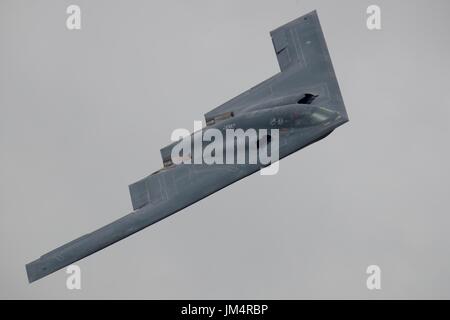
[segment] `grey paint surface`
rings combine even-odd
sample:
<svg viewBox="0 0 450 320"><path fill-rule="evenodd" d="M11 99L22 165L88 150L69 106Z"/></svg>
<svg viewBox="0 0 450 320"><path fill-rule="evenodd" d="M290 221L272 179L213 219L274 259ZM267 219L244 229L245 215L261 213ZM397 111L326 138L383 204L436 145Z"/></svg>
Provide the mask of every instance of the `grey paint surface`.
<svg viewBox="0 0 450 320"><path fill-rule="evenodd" d="M384 28L377 33L365 29L365 8L373 2L347 1L344 5L326 1L247 2L203 3L78 2L83 9L83 29L78 33L65 30L65 9L71 2L47 2L1 1L1 70L1 193L1 297L120 298L252 298L340 298L450 297L448 248L448 142L449 99L447 95L449 75L447 1L380 1ZM190 127L193 117L277 72L270 41L262 31L271 29L312 9L318 10L352 122L324 140L282 161L279 175L272 177L252 176L180 213L98 254L80 263L83 273L83 290L67 291L64 272L30 286L24 277L23 265L45 249L79 235L79 230L89 230L94 225L103 225L131 210L126 186L149 170L160 166L159 147L169 140L167 133L175 127ZM379 264L383 273L381 292L367 291L365 269L369 264ZM49 225L65 227L42 235L42 230ZM169 64L180 71L176 78L167 74ZM183 106L175 117L172 106L181 102ZM123 279L113 270L118 267L129 276ZM241 50L250 41L255 44L251 50ZM228 57L217 62L218 53ZM128 58L126 67L118 62ZM181 57L177 48L185 48ZM198 95L202 87L209 90ZM274 222L274 211L280 217Z"/></svg>

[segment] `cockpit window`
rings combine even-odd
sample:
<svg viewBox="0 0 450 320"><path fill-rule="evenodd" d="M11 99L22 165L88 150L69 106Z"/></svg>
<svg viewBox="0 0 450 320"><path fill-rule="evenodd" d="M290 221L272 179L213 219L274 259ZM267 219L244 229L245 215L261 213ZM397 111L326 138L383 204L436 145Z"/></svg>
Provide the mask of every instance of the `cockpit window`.
<svg viewBox="0 0 450 320"><path fill-rule="evenodd" d="M318 96L319 95L309 94L311 93L307 93L296 103L301 104L311 104Z"/></svg>

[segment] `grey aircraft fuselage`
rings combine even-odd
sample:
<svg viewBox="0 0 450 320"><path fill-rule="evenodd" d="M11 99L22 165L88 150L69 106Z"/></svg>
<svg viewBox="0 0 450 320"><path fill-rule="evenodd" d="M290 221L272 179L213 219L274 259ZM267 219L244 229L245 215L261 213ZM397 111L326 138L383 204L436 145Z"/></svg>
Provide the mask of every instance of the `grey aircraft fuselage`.
<svg viewBox="0 0 450 320"><path fill-rule="evenodd" d="M173 165L171 150L178 144L182 144L189 145L190 154L186 155L180 155L179 159L188 159L190 163L194 163L193 158L195 158L195 144L201 145L201 158L203 155L203 151L209 143L204 141L204 131L215 129L219 131L223 138L223 153L230 152L226 149L228 136L226 131L240 129L244 132L248 132L248 130L256 130L265 129L270 140L270 134L272 129L283 130L302 129L314 126L325 126L335 120L341 119L339 113L321 106L313 106L306 104L296 102L302 99L297 99L290 102L293 104L281 105L257 105L241 114L237 116L230 116L220 122L211 124L199 132L194 132L189 136L168 146L162 151L163 155L163 162L165 167L169 167ZM252 141L245 145L247 153ZM230 143L236 143L232 135ZM232 152L236 154L237 150L231 149ZM238 146L231 145L233 149ZM258 136L258 140L264 137ZM225 159L221 161L225 164Z"/></svg>

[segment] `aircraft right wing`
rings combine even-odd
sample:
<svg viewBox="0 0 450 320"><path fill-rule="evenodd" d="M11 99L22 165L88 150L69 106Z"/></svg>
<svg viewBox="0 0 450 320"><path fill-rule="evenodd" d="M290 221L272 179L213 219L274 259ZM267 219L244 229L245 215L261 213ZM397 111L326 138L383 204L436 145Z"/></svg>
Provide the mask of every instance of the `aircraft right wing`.
<svg viewBox="0 0 450 320"><path fill-rule="evenodd" d="M275 100L280 97L310 94L316 96L314 103L325 103L333 105L335 110L341 113L342 117L347 117L342 97L320 23L315 10L270 32L274 48L281 72L255 86L205 114L205 119L207 123L241 113L251 106L270 100Z"/></svg>

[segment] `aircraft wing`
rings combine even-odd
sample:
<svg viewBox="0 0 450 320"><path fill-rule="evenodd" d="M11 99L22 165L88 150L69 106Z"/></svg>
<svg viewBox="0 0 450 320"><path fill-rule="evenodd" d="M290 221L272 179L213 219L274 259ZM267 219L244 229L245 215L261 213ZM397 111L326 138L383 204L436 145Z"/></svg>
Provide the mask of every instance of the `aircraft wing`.
<svg viewBox="0 0 450 320"><path fill-rule="evenodd" d="M282 26L270 32L275 52L281 72L239 95L205 114L205 118L207 123L217 117L231 112L236 115L245 111L252 106L268 100L274 100L300 92L307 92L319 96L312 102L316 104L325 103L330 105L346 119L347 115L330 56L324 37L317 13L313 11Z"/></svg>

